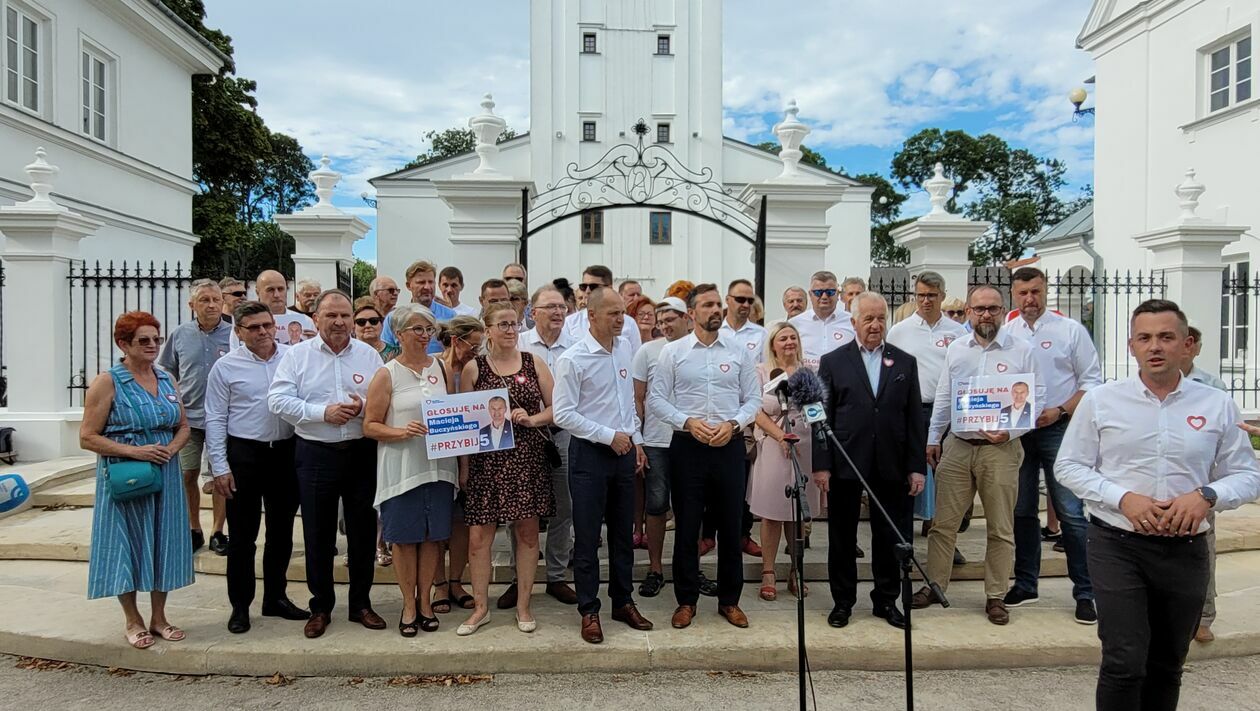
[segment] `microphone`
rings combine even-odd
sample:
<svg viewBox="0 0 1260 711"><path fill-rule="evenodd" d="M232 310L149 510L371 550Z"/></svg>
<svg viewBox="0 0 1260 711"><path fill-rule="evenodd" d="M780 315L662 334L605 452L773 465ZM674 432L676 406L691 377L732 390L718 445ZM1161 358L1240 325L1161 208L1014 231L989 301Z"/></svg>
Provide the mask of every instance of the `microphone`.
<svg viewBox="0 0 1260 711"><path fill-rule="evenodd" d="M802 410L805 420L810 423L815 439L825 442L830 430L827 421L824 403L826 399L826 391L820 379L812 370L802 367L790 376L787 382L787 388L791 402Z"/></svg>
<svg viewBox="0 0 1260 711"><path fill-rule="evenodd" d="M783 369L779 368L775 368L770 373L771 379L768 381L763 389L763 394L768 394L773 392L777 395L781 413L787 413L789 406L789 399L787 382L789 377Z"/></svg>

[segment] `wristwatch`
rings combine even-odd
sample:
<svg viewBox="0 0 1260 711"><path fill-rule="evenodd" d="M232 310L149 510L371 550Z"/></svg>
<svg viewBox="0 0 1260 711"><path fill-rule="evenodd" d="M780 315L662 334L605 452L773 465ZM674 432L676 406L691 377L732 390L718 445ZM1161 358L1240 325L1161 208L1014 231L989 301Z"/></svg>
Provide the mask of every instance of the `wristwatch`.
<svg viewBox="0 0 1260 711"><path fill-rule="evenodd" d="M1218 495L1210 486L1202 486L1196 491L1208 502L1210 507L1214 508L1218 500Z"/></svg>
<svg viewBox="0 0 1260 711"><path fill-rule="evenodd" d="M731 425L733 432L738 432L741 428L737 420L731 419L726 421L727 423Z"/></svg>

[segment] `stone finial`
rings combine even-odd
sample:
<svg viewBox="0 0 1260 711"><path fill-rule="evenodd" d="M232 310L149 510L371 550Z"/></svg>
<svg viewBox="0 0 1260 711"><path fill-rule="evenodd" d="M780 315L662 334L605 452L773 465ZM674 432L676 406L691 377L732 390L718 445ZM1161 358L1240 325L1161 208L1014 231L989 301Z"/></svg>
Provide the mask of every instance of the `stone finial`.
<svg viewBox="0 0 1260 711"><path fill-rule="evenodd" d="M491 94L487 92L480 103L482 109L481 113L469 119L468 126L474 133L476 140L476 152L479 158L479 164L472 174L489 178L503 178L501 171L495 165L495 160L500 152L496 141L506 127L506 120L494 113L495 103Z"/></svg>
<svg viewBox="0 0 1260 711"><path fill-rule="evenodd" d="M790 99L786 107L784 119L773 127L773 132L779 140L781 147L779 157L783 164L783 170L775 180L793 180L800 178L799 163L803 155L800 148L804 139L811 131L809 127L798 120L799 109L795 99Z"/></svg>
<svg viewBox="0 0 1260 711"><path fill-rule="evenodd" d="M1205 186L1196 180L1196 171L1192 167L1186 171L1184 180L1176 187L1175 192L1179 199L1179 206L1181 210L1179 221L1183 223L1188 222L1202 221L1204 219L1197 215L1197 210L1199 203L1199 198L1206 190Z"/></svg>
<svg viewBox="0 0 1260 711"><path fill-rule="evenodd" d="M336 209L331 200L334 189L341 177L340 173L330 168L330 160L326 155L322 155L319 168L309 173L308 178L316 187L315 192L319 202L312 208L324 210Z"/></svg>
<svg viewBox="0 0 1260 711"><path fill-rule="evenodd" d="M41 146L36 149L34 162L25 166L24 170L30 180L29 184L34 194L32 198L19 204L22 209L31 210L66 212L67 208L55 202L50 194L53 188L52 180L59 172L59 168L47 162L45 149Z"/></svg>
<svg viewBox="0 0 1260 711"><path fill-rule="evenodd" d="M938 218L952 216L946 209L946 204L949 199L949 195L954 183L944 175L944 168L942 162L937 162L934 167L934 173L933 177L924 182L922 187L930 196L931 209L927 216Z"/></svg>

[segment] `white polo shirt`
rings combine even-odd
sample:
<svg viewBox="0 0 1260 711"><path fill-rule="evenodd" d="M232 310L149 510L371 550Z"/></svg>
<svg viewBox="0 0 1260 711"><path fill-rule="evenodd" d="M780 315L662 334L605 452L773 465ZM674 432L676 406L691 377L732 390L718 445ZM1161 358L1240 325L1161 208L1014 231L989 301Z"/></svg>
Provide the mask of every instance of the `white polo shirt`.
<svg viewBox="0 0 1260 711"><path fill-rule="evenodd" d="M1036 402L1039 410L1061 406L1079 391L1087 391L1103 383L1097 352L1087 330L1079 322L1047 310L1031 327L1021 315L1003 325L1002 331L1029 345L1037 361L1039 379L1045 382L1046 400Z"/></svg>
<svg viewBox="0 0 1260 711"><path fill-rule="evenodd" d="M914 356L918 365L922 402L933 403L938 381L944 368L947 348L955 340L966 336L967 332L963 326L942 314L934 325L930 325L917 311L891 327L886 338L887 342Z"/></svg>
<svg viewBox="0 0 1260 711"><path fill-rule="evenodd" d="M856 334L852 324L851 314L838 304L832 315L824 320L811 309L788 320L797 330L800 336L804 364L816 371L822 356L855 339Z"/></svg>

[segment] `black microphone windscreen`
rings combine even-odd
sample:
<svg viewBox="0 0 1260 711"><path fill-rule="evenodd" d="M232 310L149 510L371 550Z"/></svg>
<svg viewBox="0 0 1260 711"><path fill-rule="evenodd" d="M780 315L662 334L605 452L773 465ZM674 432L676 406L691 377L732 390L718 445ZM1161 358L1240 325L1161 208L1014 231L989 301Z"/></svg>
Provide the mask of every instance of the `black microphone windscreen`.
<svg viewBox="0 0 1260 711"><path fill-rule="evenodd" d="M770 371L769 377L772 380L782 375L785 371L781 368L775 368Z"/></svg>
<svg viewBox="0 0 1260 711"><path fill-rule="evenodd" d="M812 403L821 403L825 401L826 391L821 381L813 371L806 367L801 367L789 377L787 383L789 396L793 403L800 406Z"/></svg>

